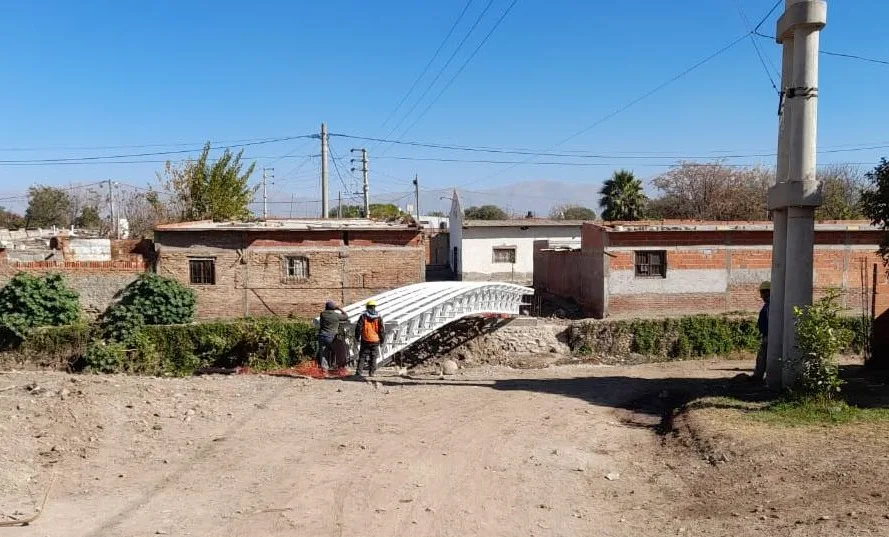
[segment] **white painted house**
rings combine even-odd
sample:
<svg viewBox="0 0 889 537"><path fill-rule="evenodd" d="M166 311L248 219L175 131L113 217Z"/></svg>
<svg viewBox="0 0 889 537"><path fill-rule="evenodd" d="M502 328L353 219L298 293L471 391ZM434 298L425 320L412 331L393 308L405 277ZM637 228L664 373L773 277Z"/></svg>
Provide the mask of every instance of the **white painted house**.
<svg viewBox="0 0 889 537"><path fill-rule="evenodd" d="M458 279L466 281L502 281L529 285L533 282L534 258L534 241L547 240L550 245L580 247L582 221L564 221L532 218L504 220L465 220L462 203L456 191L453 196L449 218L450 246L449 265Z"/></svg>

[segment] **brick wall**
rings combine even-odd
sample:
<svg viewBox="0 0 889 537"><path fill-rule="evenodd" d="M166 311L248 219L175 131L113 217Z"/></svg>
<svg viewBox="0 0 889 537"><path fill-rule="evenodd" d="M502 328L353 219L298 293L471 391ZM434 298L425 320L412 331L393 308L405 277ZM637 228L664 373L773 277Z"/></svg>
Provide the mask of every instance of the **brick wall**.
<svg viewBox="0 0 889 537"><path fill-rule="evenodd" d="M708 312L756 311L761 305L757 286L771 277L771 230L717 230L711 231L681 230L617 231L595 224L585 224L582 231L582 253L562 251L539 252L535 258L535 276L540 265L541 275L535 278L535 286L575 300L594 316L626 316ZM816 299L832 286L843 290L843 304L850 312L862 310L862 298L867 303L872 296L862 294L862 273L864 269L869 288L874 263L878 265L878 283L876 291L876 312L878 316L889 310L889 283L881 261L875 252L882 236L881 232L870 230L820 230L815 233L814 286ZM667 268L665 278L637 277L635 273L636 251L657 250L666 252Z"/></svg>
<svg viewBox="0 0 889 537"><path fill-rule="evenodd" d="M449 262L450 234L446 231L426 231L426 265L447 265Z"/></svg>
<svg viewBox="0 0 889 537"><path fill-rule="evenodd" d="M344 304L353 303L389 289L423 281L426 257L426 246L422 233L416 230L352 231L345 234L339 231L277 232L159 232L154 236L159 246L158 273L175 278L192 286L198 295L198 317L203 318L219 318L249 315L292 315L306 317L317 315L326 300L331 299ZM215 266L216 281L214 285L191 285L189 281L189 259L196 257L213 258ZM287 257L304 257L308 262L308 278L296 280L286 276L286 261Z"/></svg>
<svg viewBox="0 0 889 537"><path fill-rule="evenodd" d="M535 289L571 299L585 310L590 316L599 317L604 316L604 294L602 289L604 284L604 267L602 250L547 250L549 241L535 241L533 285Z"/></svg>
<svg viewBox="0 0 889 537"><path fill-rule="evenodd" d="M771 248L738 246L726 247L699 246L695 247L666 248L667 278L636 278L634 272L635 250L612 251L613 256L608 256L607 311L609 315L655 314L667 311L678 313L734 311L754 311L762 305L758 295L758 286L761 281L770 279L771 263ZM828 288L840 288L843 292L843 305L851 311L860 311L862 298L862 262L869 282L873 265L878 264L877 315L889 309L889 285L875 246L826 244L822 242L815 247L813 282L816 298L823 295Z"/></svg>
<svg viewBox="0 0 889 537"><path fill-rule="evenodd" d="M151 271L151 263L147 261L98 261L84 262L62 261L24 262L23 263L7 262L4 255L0 255L0 286L5 285L16 273L23 272L34 274L58 273L62 275L70 287L78 293L82 309L87 316L94 317L103 312L116 298L117 294L137 277L141 272Z"/></svg>

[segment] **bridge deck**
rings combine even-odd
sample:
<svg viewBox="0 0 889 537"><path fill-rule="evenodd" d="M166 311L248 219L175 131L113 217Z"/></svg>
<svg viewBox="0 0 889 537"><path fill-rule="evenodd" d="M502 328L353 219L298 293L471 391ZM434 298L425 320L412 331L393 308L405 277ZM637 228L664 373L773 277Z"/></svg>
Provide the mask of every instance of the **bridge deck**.
<svg viewBox="0 0 889 537"><path fill-rule="evenodd" d="M386 340L377 359L378 365L384 365L398 352L429 335L449 323L468 316L484 314L495 314L518 315L525 296L534 294L533 289L515 284L492 282L427 282L406 286L382 293L344 308L349 316L350 326L346 333L350 343L354 327L368 300L376 300L377 308L385 323L387 335ZM350 344L350 353L357 354L356 345Z"/></svg>

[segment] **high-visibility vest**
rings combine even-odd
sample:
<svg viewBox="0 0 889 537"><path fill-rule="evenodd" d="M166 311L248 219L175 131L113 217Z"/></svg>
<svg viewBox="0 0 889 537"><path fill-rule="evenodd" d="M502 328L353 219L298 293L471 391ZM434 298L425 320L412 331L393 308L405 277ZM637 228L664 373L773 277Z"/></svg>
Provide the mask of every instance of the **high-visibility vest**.
<svg viewBox="0 0 889 537"><path fill-rule="evenodd" d="M362 341L370 343L379 343L380 341L379 329L380 325L380 319L378 318L371 319L365 316L362 328Z"/></svg>

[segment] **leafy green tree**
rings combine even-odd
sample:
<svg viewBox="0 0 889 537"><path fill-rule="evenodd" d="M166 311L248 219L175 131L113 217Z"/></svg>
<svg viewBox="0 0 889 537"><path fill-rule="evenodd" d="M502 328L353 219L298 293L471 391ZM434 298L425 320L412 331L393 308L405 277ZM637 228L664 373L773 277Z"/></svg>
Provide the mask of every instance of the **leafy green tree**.
<svg viewBox="0 0 889 537"><path fill-rule="evenodd" d="M595 211L589 208L578 205L567 204L562 206L553 208L550 213L550 218L558 220L581 220L585 221L594 220L597 218Z"/></svg>
<svg viewBox="0 0 889 537"><path fill-rule="evenodd" d="M85 206L81 211L75 221L75 225L79 228L93 230L101 228L104 222L100 215L97 207L93 206Z"/></svg>
<svg viewBox="0 0 889 537"><path fill-rule="evenodd" d="M19 214L8 210L4 207L0 206L0 227L13 230L25 227L25 219Z"/></svg>
<svg viewBox="0 0 889 537"><path fill-rule="evenodd" d="M248 181L255 168L255 162L244 168L242 161L243 150L234 155L228 148L214 163L209 162L210 143L208 141L197 161L189 161L179 168L168 162L163 175L158 174L158 178L169 195L174 213L178 213L179 219L190 220L208 220L220 221L245 219L251 216L248 207L257 188L248 186Z"/></svg>
<svg viewBox="0 0 889 537"><path fill-rule="evenodd" d="M335 207L329 210L328 216L334 218L338 217L340 214L342 218L360 218L362 210L358 205L343 205L340 207Z"/></svg>
<svg viewBox="0 0 889 537"><path fill-rule="evenodd" d="M879 165L872 171L865 175L870 183L869 187L861 193L861 208L865 216L885 231L880 248L880 253L887 262L889 262L889 160L882 158Z"/></svg>
<svg viewBox="0 0 889 537"><path fill-rule="evenodd" d="M369 204L370 218L376 219L387 220L397 218L404 214L396 205L392 204ZM341 213L343 218L358 218L362 217L362 208L357 205L343 205L339 210L335 207L329 210L328 216L335 217Z"/></svg>
<svg viewBox="0 0 889 537"><path fill-rule="evenodd" d="M469 220L503 220L508 219L507 213L499 207L494 205L484 205L480 206L472 206L464 210L464 217Z"/></svg>
<svg viewBox="0 0 889 537"><path fill-rule="evenodd" d="M396 205L392 204L369 204L370 217L376 219L383 219L388 220L396 218L404 214Z"/></svg>
<svg viewBox="0 0 889 537"><path fill-rule="evenodd" d="M600 191L600 206L603 210L602 218L607 221L614 221L619 220L628 221L641 220L643 216L647 200L643 190L642 181L635 178L632 172L625 170L615 171L611 179L605 181Z"/></svg>
<svg viewBox="0 0 889 537"><path fill-rule="evenodd" d="M58 188L48 186L36 185L29 188L28 192L29 202L25 217L27 227L50 227L54 225L60 227L66 227L71 224L70 217L71 199L66 192Z"/></svg>

